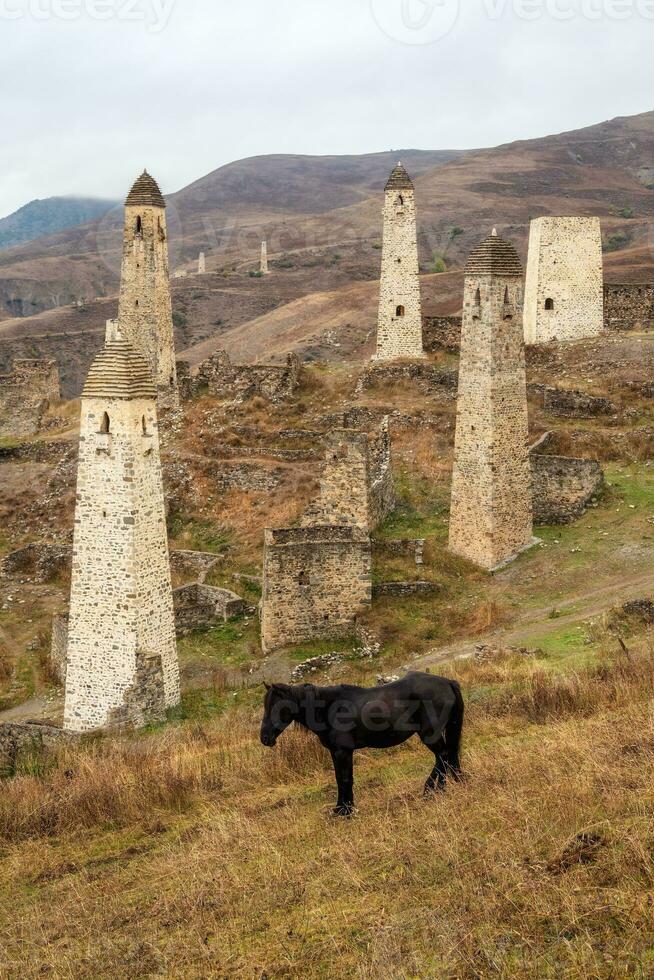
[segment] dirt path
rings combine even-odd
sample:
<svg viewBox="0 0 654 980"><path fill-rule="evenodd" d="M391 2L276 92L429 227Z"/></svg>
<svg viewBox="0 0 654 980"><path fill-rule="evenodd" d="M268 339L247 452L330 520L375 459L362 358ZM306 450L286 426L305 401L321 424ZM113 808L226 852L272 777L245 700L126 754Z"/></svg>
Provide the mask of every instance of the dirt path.
<svg viewBox="0 0 654 980"><path fill-rule="evenodd" d="M422 667L461 657L471 656L479 645L501 643L508 646L528 646L530 641L547 633L556 633L566 626L574 626L627 601L654 593L654 571L614 581L570 598L536 610L528 610L509 626L497 628L471 638L466 638L430 651L413 662L413 666ZM560 615L552 620L551 613L554 607Z"/></svg>

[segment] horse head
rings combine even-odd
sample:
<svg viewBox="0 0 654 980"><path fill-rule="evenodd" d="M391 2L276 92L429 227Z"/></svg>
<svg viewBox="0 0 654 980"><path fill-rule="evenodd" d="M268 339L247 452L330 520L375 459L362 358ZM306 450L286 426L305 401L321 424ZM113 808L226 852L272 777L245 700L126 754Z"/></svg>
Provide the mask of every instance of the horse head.
<svg viewBox="0 0 654 980"><path fill-rule="evenodd" d="M269 747L274 747L278 738L297 717L299 712L297 701L292 697L292 688L286 685L276 684L271 685L265 684L266 690L264 705L264 714L261 725L260 738L263 745Z"/></svg>

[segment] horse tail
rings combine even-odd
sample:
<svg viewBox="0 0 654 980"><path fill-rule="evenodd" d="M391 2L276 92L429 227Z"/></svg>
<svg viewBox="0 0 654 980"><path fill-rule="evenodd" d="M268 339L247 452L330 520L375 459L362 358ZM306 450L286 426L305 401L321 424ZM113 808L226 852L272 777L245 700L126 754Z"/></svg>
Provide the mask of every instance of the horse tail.
<svg viewBox="0 0 654 980"><path fill-rule="evenodd" d="M462 735L464 718L464 700L460 686L457 681L450 681L451 687L456 701L450 712L444 731L446 747L447 762L454 775L460 774L460 747Z"/></svg>

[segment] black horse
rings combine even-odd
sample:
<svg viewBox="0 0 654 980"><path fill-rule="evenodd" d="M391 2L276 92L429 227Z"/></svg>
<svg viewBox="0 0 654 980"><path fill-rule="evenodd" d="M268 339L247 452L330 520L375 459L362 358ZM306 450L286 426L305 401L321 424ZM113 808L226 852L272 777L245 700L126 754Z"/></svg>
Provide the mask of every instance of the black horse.
<svg viewBox="0 0 654 980"><path fill-rule="evenodd" d="M458 682L424 673L414 672L395 682L372 689L347 685L319 688L311 685L293 686L278 684L267 687L260 737L265 746L272 747L287 727L294 722L314 733L331 753L338 787L338 800L334 814L348 817L354 809L353 784L353 751L364 748L387 748L401 744L416 734L435 755L435 764L425 786L425 794L433 793L436 788L443 789L448 775L458 780L461 775L459 754L464 712L464 702Z"/></svg>

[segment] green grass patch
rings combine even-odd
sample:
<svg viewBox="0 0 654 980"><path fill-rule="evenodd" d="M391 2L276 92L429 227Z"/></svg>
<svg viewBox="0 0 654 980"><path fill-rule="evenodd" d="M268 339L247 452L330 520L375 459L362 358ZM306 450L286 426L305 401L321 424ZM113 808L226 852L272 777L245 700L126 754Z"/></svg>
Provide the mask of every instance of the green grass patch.
<svg viewBox="0 0 654 980"><path fill-rule="evenodd" d="M239 667L260 656L260 650L258 634L258 620L254 617L248 619L241 618L213 627L195 632L178 640L178 653L181 665L200 664L209 667Z"/></svg>
<svg viewBox="0 0 654 980"><path fill-rule="evenodd" d="M169 536L174 547L185 550L201 551L219 554L224 553L228 548L232 538L232 529L206 520L194 518L184 518L179 515L174 515L169 521Z"/></svg>

